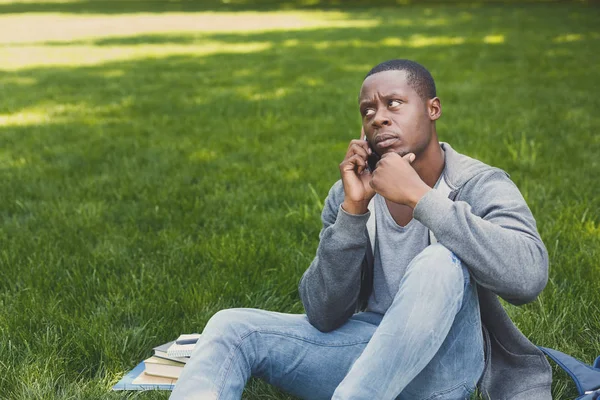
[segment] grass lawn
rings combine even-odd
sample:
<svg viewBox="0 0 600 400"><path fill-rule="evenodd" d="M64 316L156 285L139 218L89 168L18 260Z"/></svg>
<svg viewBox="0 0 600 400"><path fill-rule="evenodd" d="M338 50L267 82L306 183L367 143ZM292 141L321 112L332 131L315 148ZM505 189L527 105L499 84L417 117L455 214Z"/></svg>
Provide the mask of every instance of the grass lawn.
<svg viewBox="0 0 600 400"><path fill-rule="evenodd" d="M365 73L374 65L389 58L412 58L427 66L435 77L444 112L437 132L458 150L509 172L530 205L550 255L551 281L537 301L523 307L507 307L514 321L533 342L568 352L590 363L600 352L600 185L600 113L598 70L600 66L600 7L585 4L420 4L371 6L317 6L206 2L0 1L0 399L167 399L168 393L113 393L109 389L126 371L151 354L151 348L187 332L200 332L211 315L225 307L255 307L284 312L303 312L296 285L315 254L320 226L320 208L330 186L336 181L348 141L359 136L358 91ZM290 399L262 382L252 381L244 395L246 399ZM577 391L566 375L555 369L554 399L573 399Z"/></svg>

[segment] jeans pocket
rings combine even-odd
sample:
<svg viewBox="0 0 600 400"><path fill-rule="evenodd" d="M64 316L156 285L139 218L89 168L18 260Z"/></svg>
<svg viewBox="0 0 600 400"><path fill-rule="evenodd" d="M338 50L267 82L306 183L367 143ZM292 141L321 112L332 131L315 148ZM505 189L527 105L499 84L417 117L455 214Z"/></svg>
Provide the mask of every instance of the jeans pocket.
<svg viewBox="0 0 600 400"><path fill-rule="evenodd" d="M425 400L462 400L469 399L473 393L475 389L469 389L465 382L455 387L434 393L429 397Z"/></svg>

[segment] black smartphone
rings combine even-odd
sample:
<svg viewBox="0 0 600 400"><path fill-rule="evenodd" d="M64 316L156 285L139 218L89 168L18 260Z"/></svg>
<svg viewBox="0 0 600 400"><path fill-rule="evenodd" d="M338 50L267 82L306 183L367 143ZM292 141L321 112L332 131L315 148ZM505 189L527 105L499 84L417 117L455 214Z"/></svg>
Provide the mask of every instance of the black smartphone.
<svg viewBox="0 0 600 400"><path fill-rule="evenodd" d="M366 138L365 138L372 152L371 153L367 158L367 162L369 170L372 172L376 169L376 165L379 160L380 160L381 156L375 152L375 151L371 145Z"/></svg>

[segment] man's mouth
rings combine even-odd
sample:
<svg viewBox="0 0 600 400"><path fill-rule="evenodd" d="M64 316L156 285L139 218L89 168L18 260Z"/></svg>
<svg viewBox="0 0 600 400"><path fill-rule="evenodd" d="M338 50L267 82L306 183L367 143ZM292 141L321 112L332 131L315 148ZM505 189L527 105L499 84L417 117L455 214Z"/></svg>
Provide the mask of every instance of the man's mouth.
<svg viewBox="0 0 600 400"><path fill-rule="evenodd" d="M398 139L399 138L391 138L382 141L378 143L378 147L384 149L382 148L387 148L392 146Z"/></svg>
<svg viewBox="0 0 600 400"><path fill-rule="evenodd" d="M398 140L399 140L398 137L390 134L384 133L385 134L381 134L376 137L376 141L377 147L381 148L382 149L387 148L391 146Z"/></svg>

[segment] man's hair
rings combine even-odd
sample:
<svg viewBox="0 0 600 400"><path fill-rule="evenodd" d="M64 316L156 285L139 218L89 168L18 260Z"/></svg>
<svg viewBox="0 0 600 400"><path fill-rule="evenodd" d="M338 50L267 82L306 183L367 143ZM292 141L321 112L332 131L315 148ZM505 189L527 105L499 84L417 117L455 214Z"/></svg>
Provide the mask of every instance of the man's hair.
<svg viewBox="0 0 600 400"><path fill-rule="evenodd" d="M407 59L393 59L379 64L372 68L365 77L366 78L374 74L385 71L392 71L394 70L406 72L406 80L409 86L411 86L424 101L436 97L436 89L434 80L431 74L425 67L418 63Z"/></svg>

